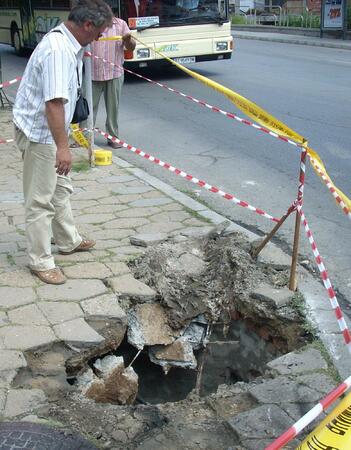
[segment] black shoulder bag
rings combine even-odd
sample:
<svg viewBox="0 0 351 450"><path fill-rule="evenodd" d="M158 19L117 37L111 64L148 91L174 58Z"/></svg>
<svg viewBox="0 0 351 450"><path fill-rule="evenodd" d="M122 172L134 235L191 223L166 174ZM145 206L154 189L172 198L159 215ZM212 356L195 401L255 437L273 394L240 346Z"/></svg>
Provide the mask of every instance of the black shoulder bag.
<svg viewBox="0 0 351 450"><path fill-rule="evenodd" d="M76 104L73 116L71 123L76 124L81 122L87 119L89 115L89 108L87 100L83 97L81 88L80 83L78 68L77 66L77 76L78 82L77 99Z"/></svg>

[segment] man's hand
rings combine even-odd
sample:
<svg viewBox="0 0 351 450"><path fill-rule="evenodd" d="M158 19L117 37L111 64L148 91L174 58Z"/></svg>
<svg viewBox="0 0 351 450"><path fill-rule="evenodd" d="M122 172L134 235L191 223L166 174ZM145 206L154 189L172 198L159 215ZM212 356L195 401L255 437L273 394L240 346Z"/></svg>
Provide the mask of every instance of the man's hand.
<svg viewBox="0 0 351 450"><path fill-rule="evenodd" d="M135 49L136 43L131 34L129 33L125 34L127 35L122 36L122 40L125 48L127 50L132 51Z"/></svg>
<svg viewBox="0 0 351 450"><path fill-rule="evenodd" d="M56 166L55 164L57 174L67 176L71 168L72 162L72 157L70 149L67 147L58 148L60 147L57 148L56 159Z"/></svg>

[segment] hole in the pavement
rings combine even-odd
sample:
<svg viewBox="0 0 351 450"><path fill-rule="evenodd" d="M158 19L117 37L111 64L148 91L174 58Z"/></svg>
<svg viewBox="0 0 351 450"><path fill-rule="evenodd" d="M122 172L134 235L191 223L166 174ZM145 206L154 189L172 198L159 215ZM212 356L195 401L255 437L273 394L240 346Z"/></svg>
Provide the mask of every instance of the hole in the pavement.
<svg viewBox="0 0 351 450"><path fill-rule="evenodd" d="M65 383L68 390L76 390L98 403L123 404L154 404L184 400L192 393L206 396L215 392L220 385L230 385L240 381L248 382L265 374L268 362L280 355L298 348L309 340L309 335L305 328L301 299L286 289L289 272L285 266L274 267L268 263L257 264L249 255L250 244L238 233L227 237L188 239L177 243L167 242L151 248L130 265L135 278L147 286L146 299L136 296L122 299L123 308L128 309L128 331L121 325L101 319L90 323L100 334L105 331L106 341L99 347L78 350L72 346L54 348L46 354L31 355L25 376L17 377L17 385L55 389L55 383L49 382L50 376L56 375L55 382L62 389L62 375L60 371L56 372L56 365L66 361ZM46 378L34 383L29 380L31 372ZM119 340L119 331L114 333L113 326L122 327ZM150 298L150 288L155 292L155 296Z"/></svg>

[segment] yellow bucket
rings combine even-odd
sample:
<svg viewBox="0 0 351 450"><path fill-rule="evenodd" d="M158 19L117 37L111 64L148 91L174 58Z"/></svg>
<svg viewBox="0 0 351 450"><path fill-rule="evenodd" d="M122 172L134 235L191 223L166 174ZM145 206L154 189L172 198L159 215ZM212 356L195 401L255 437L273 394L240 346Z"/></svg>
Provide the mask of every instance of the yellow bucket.
<svg viewBox="0 0 351 450"><path fill-rule="evenodd" d="M112 151L108 150L95 150L93 151L94 157L95 165L111 165L112 163Z"/></svg>

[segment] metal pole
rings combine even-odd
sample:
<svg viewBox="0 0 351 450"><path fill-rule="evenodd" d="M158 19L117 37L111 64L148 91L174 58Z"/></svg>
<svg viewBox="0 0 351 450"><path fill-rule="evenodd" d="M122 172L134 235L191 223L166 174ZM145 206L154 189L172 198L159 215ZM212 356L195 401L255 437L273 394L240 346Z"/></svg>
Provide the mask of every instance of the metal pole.
<svg viewBox="0 0 351 450"><path fill-rule="evenodd" d="M296 211L296 215L294 237L292 260L290 274L289 289L296 292L297 286L297 261L298 257L299 237L300 231L301 217L297 209ZM301 154L300 168L299 185L298 191L297 200L298 205L302 206L303 202L303 198L305 178L305 164L307 152L306 148L307 146L307 141L305 144L305 148Z"/></svg>
<svg viewBox="0 0 351 450"><path fill-rule="evenodd" d="M88 102L89 108L90 113L86 122L89 130L93 130L94 123L93 114L93 109L92 86L92 68L91 57L86 56L84 59L84 78L83 76L84 84L84 88L85 96ZM89 131L87 134L87 138L89 142L89 146L88 150L89 158L90 162L92 162L92 151L94 144L94 131ZM90 44L85 49L86 52L90 52Z"/></svg>

